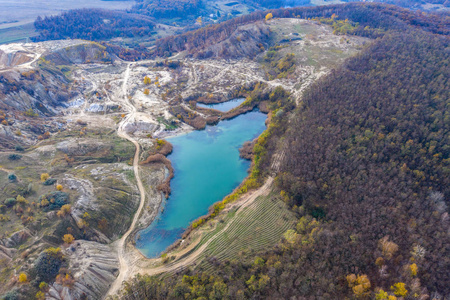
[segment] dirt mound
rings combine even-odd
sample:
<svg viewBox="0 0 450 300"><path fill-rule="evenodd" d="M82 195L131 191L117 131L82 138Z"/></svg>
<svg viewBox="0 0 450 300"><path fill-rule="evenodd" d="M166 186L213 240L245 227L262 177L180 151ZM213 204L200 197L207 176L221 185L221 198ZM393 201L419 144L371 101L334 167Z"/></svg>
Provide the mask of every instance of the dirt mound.
<svg viewBox="0 0 450 300"><path fill-rule="evenodd" d="M207 47L205 49L197 50L199 51L192 55L197 58L236 58L247 57L252 58L256 55L264 50L263 44L266 44L269 38L270 32L268 26L260 22L251 24L241 26L236 29L230 37L220 42Z"/></svg>
<svg viewBox="0 0 450 300"><path fill-rule="evenodd" d="M29 53L24 51L18 51L14 50L10 51L6 51L5 49L0 49L0 69L12 67L20 65L31 61L33 56Z"/></svg>
<svg viewBox="0 0 450 300"><path fill-rule="evenodd" d="M92 42L93 43L80 44L68 47L63 48L56 51L45 56L44 59L53 63L56 65L70 65L74 64L95 63L109 63L113 61L113 57L106 51L106 47L96 43Z"/></svg>

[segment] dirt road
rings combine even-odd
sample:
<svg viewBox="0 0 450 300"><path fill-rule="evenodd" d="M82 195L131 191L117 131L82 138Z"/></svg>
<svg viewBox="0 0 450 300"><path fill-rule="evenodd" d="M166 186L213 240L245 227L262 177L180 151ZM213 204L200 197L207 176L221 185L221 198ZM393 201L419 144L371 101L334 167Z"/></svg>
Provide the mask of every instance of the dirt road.
<svg viewBox="0 0 450 300"><path fill-rule="evenodd" d="M129 229L117 243L117 247L119 263L119 275L112 284L106 296L111 295L115 295L119 291L123 281L129 278L130 274L129 273L129 263L126 259L125 251L126 245L126 240L135 228L145 203L145 191L139 172L139 164L140 146L138 142L127 134L124 129L126 124L135 119L136 108L130 103L127 94L127 89L131 63L129 63L125 72L122 87L124 106L129 109L129 113L120 123L118 129L118 135L123 138L128 140L134 144L136 148L133 164L133 168L140 195L140 201L139 206L133 218L133 220Z"/></svg>

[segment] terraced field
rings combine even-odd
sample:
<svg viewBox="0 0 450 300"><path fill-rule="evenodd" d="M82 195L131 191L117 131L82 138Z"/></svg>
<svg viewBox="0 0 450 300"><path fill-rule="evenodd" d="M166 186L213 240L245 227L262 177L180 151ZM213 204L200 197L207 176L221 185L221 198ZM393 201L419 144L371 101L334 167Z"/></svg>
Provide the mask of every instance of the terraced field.
<svg viewBox="0 0 450 300"><path fill-rule="evenodd" d="M295 217L288 209L285 204L274 192L266 196L260 196L249 206L236 211L230 211L223 221L219 223L214 230L203 237L198 247L214 236L214 240L210 243L202 254L199 260L201 262L197 267L207 270L212 271L213 265L209 263L207 258L213 257L221 261L234 259L244 252L248 253L251 252L255 253L275 244L281 239L283 233L294 226L295 222ZM221 231L228 222L232 222L225 231Z"/></svg>

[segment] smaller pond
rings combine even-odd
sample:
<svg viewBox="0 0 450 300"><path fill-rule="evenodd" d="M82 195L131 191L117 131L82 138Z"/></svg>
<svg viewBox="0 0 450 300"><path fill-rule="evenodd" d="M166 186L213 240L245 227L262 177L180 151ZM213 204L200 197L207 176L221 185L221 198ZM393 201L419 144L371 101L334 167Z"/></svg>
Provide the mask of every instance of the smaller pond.
<svg viewBox="0 0 450 300"><path fill-rule="evenodd" d="M236 107L237 107L245 101L245 98L237 98L221 103L211 104L207 104L197 103L197 105L198 107L207 108L218 110L224 112L226 112Z"/></svg>

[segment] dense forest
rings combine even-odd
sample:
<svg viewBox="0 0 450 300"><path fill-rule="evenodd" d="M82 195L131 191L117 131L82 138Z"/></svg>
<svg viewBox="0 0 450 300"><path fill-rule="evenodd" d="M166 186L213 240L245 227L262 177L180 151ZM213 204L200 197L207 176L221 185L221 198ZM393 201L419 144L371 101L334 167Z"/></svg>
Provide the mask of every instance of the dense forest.
<svg viewBox="0 0 450 300"><path fill-rule="evenodd" d="M200 0L173 0L169 1L165 0L138 0L136 5L132 7L132 12L138 13L144 15L151 16L157 18L175 18L179 17L183 18L189 15L198 14L200 9L204 8L204 2Z"/></svg>
<svg viewBox="0 0 450 300"><path fill-rule="evenodd" d="M100 40L109 39L115 37L127 37L146 36L150 35L155 25L153 21L149 18L144 16L117 11L104 10L98 9L79 9L75 10L71 10L60 15L46 17L44 18L38 17L34 23L34 25L39 34L34 40L41 41L70 38L75 39L77 38L91 40Z"/></svg>
<svg viewBox="0 0 450 300"><path fill-rule="evenodd" d="M298 17L306 19L309 18L330 18L333 14L337 15L336 20L343 20L347 19L360 25L351 32L346 33L374 38L382 36L386 30L407 30L410 26L419 27L423 30L429 31L435 33L448 35L450 32L449 19L432 14L417 12L391 5L384 5L373 3L348 3L350 4L309 7L303 7L271 10L273 17L280 18L287 18ZM219 24L202 28L196 31L192 31L179 35L168 37L157 41L156 45L155 54L159 56L169 56L173 53L186 50L192 55L201 52L206 48L228 38L239 26L264 19L268 11L258 11L251 14L235 18Z"/></svg>
<svg viewBox="0 0 450 300"><path fill-rule="evenodd" d="M391 7L367 6L374 9L346 13L366 20L365 25L384 33L357 56L347 60L345 64L317 82L304 94L302 103L295 109L290 118L282 118L288 128L279 142L286 158L276 179L277 188L299 219L296 228L276 247L258 255L231 261L210 260L215 266L213 274L197 269L164 278L138 276L126 284L124 289L125 299L386 299L447 299L450 295L450 248L448 204L450 193L450 143L449 39L445 36L436 34L442 20L433 20L434 25L418 29L418 23L412 19L420 16L408 12L405 19L391 18ZM347 5L337 15L344 17Z"/></svg>
<svg viewBox="0 0 450 300"><path fill-rule="evenodd" d="M413 7L419 5L428 3L435 4L439 4L443 5L447 7L450 7L450 1L448 0L425 0L427 1L421 0L378 0L377 2L392 4L404 7ZM354 2L357 0L342 0L345 2Z"/></svg>
<svg viewBox="0 0 450 300"><path fill-rule="evenodd" d="M292 7L299 6L304 6L311 5L311 1L309 0L243 0L239 1L250 6L254 6L254 7L270 9L281 8L288 6Z"/></svg>

